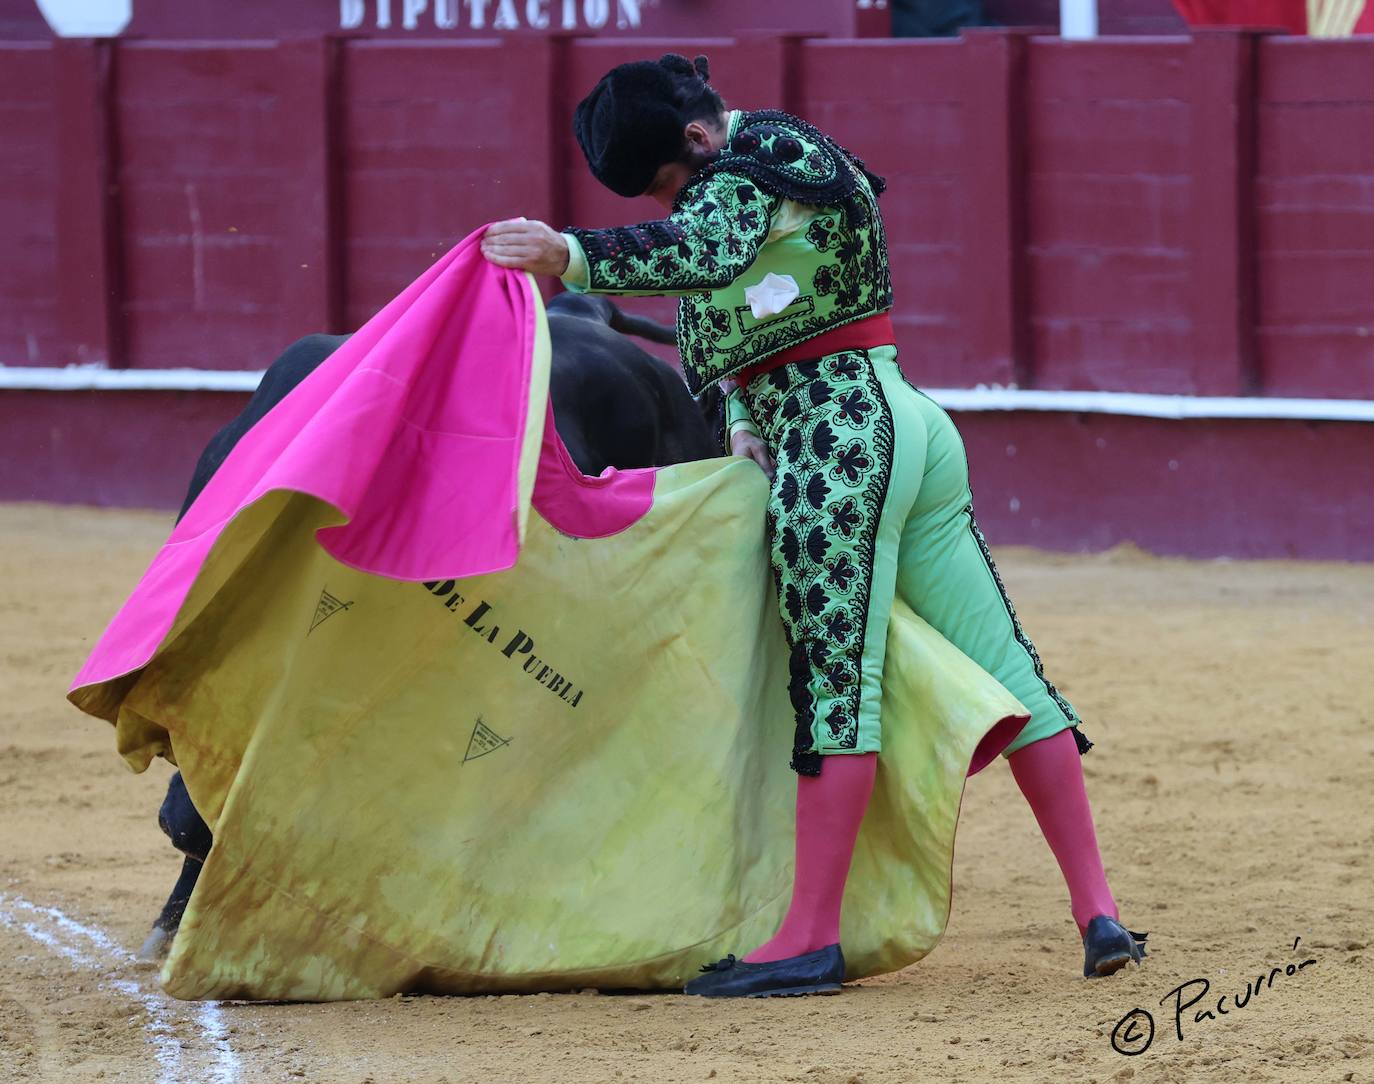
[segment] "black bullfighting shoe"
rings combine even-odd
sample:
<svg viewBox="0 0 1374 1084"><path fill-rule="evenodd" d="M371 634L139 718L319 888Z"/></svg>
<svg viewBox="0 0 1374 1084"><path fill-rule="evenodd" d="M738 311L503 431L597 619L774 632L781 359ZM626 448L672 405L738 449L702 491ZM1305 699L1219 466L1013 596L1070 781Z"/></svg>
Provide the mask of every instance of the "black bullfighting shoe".
<svg viewBox="0 0 1374 1084"><path fill-rule="evenodd" d="M685 994L716 998L737 997L755 998L840 993L845 973L844 955L837 943L813 952L766 963L749 963L739 960L732 954L719 962L701 967L702 975L686 984Z"/></svg>
<svg viewBox="0 0 1374 1084"><path fill-rule="evenodd" d="M1085 953L1084 976L1090 978L1113 974L1133 960L1139 963L1145 954L1145 941L1148 935L1127 930L1117 921L1106 915L1098 915L1090 921L1083 939Z"/></svg>

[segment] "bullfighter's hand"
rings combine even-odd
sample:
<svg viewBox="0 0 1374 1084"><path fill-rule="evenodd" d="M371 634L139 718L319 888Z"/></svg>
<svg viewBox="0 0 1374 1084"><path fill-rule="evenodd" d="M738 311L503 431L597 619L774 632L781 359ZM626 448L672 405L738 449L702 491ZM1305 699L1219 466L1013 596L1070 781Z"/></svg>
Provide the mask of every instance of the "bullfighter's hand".
<svg viewBox="0 0 1374 1084"><path fill-rule="evenodd" d="M775 472L775 463L769 452L767 445L760 437L742 428L730 437L730 446L732 455L753 459L771 480Z"/></svg>
<svg viewBox="0 0 1374 1084"><path fill-rule="evenodd" d="M567 269L569 261L569 250L566 238L543 222L523 219L514 219L491 224L484 233L481 242L482 253L491 262L499 266L524 270L534 274L561 276Z"/></svg>

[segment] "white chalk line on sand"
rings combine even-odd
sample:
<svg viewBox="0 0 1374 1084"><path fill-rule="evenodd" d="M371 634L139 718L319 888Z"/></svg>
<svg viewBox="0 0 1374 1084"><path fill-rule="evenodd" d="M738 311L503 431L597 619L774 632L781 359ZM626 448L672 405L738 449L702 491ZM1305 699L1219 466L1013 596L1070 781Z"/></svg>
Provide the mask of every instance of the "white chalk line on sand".
<svg viewBox="0 0 1374 1084"><path fill-rule="evenodd" d="M218 1002L200 1002L192 1012L192 1021L204 1037L214 1063L193 1078L184 1071L182 1045L174 1030L177 1018L183 1010L160 993L146 989L137 980L109 977L110 969L135 963L137 958L101 929L79 922L55 907L36 904L14 894L0 894L0 927L18 931L78 968L107 976L105 985L141 1003L149 1019L144 1031L159 1066L157 1084L179 1084L194 1079L216 1084L233 1084L240 1079L241 1066L229 1038L221 1007ZM99 955L91 955L92 945Z"/></svg>

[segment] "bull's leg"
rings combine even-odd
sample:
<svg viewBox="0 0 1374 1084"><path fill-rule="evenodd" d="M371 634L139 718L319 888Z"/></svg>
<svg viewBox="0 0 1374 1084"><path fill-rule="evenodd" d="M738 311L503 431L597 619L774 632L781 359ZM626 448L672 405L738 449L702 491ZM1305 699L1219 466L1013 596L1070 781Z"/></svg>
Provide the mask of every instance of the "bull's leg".
<svg viewBox="0 0 1374 1084"><path fill-rule="evenodd" d="M138 958L142 960L155 960L165 956L179 925L203 865L201 860L188 855L184 859L181 873L164 906L138 953Z"/></svg>
<svg viewBox="0 0 1374 1084"><path fill-rule="evenodd" d="M175 847L184 854L202 861L207 857L213 841L212 833L192 802L180 772L176 772L169 780L167 793L158 815L159 825Z"/></svg>
<svg viewBox="0 0 1374 1084"><path fill-rule="evenodd" d="M181 874L139 953L140 959L151 960L164 955L178 927L203 864L213 842L211 831L192 803L181 774L177 771L169 780L167 793L158 815L159 825L175 847L185 855Z"/></svg>

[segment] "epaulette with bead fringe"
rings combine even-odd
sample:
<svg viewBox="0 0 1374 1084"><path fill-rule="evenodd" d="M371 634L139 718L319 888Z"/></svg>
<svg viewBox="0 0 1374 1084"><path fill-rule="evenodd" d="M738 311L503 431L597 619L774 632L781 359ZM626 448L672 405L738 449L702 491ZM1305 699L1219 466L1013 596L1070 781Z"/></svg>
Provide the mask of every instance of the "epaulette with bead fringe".
<svg viewBox="0 0 1374 1084"><path fill-rule="evenodd" d="M886 189L884 180L867 169L862 161L808 122L779 110L744 112L733 139L716 157L693 176L678 195L673 209L681 210L699 185L720 172L746 176L767 193L810 206L842 208L854 227L865 225L869 214L859 177L865 177L875 197Z"/></svg>

